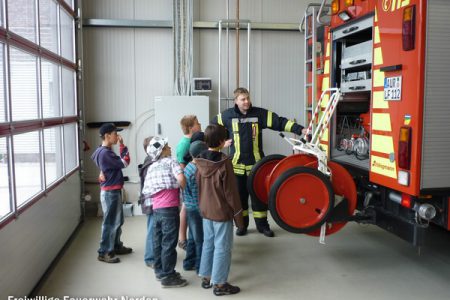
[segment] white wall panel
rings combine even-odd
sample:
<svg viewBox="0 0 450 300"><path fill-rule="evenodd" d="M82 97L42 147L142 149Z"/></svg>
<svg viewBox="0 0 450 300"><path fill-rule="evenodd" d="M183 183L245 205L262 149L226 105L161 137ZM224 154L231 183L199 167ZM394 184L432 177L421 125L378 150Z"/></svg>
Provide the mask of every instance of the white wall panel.
<svg viewBox="0 0 450 300"><path fill-rule="evenodd" d="M84 18L115 19L125 19L148 20L172 20L172 8L173 2L169 0L83 0L83 10Z"/></svg>
<svg viewBox="0 0 450 300"><path fill-rule="evenodd" d="M140 29L136 31L136 49L135 53L136 59L136 93L136 114L134 120L134 136L137 146L136 150L133 154L133 159L139 164L144 160L145 156L142 145L144 138L151 135L155 132L154 127L154 100L155 96L166 95L173 95L174 68L173 59L173 41L171 31L164 29Z"/></svg>
<svg viewBox="0 0 450 300"><path fill-rule="evenodd" d="M80 216L80 182L78 173L75 173L55 189L49 192L47 196L36 203L22 214L15 220L8 224L0 230L0 256L2 260L0 271L0 299L6 299L10 296L22 297L28 295L72 234L79 222Z"/></svg>
<svg viewBox="0 0 450 300"><path fill-rule="evenodd" d="M113 19L134 19L135 5L133 0L83 0L82 4L83 10L83 18Z"/></svg>
<svg viewBox="0 0 450 300"><path fill-rule="evenodd" d="M173 1L167 0L134 0L135 4L134 3L135 9L135 20L172 20L173 16L173 12L172 9L173 5Z"/></svg>
<svg viewBox="0 0 450 300"><path fill-rule="evenodd" d="M86 116L86 122L121 121L130 121L134 125L136 103L135 56L134 29L104 28L100 29L90 28L85 30L84 43L85 47L84 52L84 79ZM98 140L93 142L91 151L95 150L95 145L101 144L98 135L98 129L88 129L86 133L88 137L93 135ZM85 164L88 177L97 171L92 161L88 159ZM129 139L130 133L130 128L127 128L122 134L127 145L132 146ZM127 169L123 173L128 176Z"/></svg>

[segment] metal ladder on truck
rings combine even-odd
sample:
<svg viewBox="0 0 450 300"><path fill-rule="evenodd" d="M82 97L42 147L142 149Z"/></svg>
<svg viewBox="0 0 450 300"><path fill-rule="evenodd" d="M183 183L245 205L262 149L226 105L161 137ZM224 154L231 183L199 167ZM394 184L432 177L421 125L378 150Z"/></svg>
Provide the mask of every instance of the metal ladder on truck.
<svg viewBox="0 0 450 300"><path fill-rule="evenodd" d="M323 57L322 52L323 50L321 45L318 41L318 29L324 24L319 18L328 11L329 5L323 5L316 3L312 3L307 6L299 28L304 34L305 39L304 50L304 117L303 124L308 124L312 117L313 109L317 103L317 82L319 74L323 73L323 62L321 59L320 68L317 67L317 60ZM316 126L314 123L312 130L315 131ZM318 53L320 54L318 58Z"/></svg>

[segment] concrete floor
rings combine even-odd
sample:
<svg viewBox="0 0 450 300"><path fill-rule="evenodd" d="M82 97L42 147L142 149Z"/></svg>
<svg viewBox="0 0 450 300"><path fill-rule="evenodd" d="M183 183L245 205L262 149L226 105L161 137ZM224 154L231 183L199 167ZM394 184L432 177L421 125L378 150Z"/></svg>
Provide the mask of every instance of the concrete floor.
<svg viewBox="0 0 450 300"><path fill-rule="evenodd" d="M241 293L231 296L235 299L306 299L310 300L345 299L421 299L450 300L450 234L446 232L436 237L434 247L422 248L421 254L409 244L375 226L361 225L350 223L341 232L326 238L326 245L319 244L317 238L289 233L273 224L276 238L267 238L251 229L246 237L235 237L232 263L229 281L241 287ZM153 269L146 267L143 262L143 257L146 220L142 215L126 219L123 236L124 243L135 250L134 254L123 256L120 264L108 264L97 261L96 256L100 232L101 220L97 218L87 220L66 252L38 290L37 295L61 298L66 295L73 297L122 297L153 297L159 299L211 299L213 290L205 290L200 287L200 281L193 271L184 272L180 266L185 252L179 251L177 269L189 282L188 286L175 289L163 289L154 277Z"/></svg>

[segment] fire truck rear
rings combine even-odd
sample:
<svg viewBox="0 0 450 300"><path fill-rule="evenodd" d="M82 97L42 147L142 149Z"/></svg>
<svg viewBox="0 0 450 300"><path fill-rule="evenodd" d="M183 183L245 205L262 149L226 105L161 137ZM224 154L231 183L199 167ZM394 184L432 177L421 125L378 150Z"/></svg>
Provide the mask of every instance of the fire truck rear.
<svg viewBox="0 0 450 300"><path fill-rule="evenodd" d="M288 231L318 236L338 232L349 220L375 224L418 246L423 244L430 221L450 231L450 157L447 153L450 145L450 101L447 92L450 86L450 5L447 0L334 0L329 3L325 0L320 4L309 4L302 22L305 40L305 123L315 118L310 126L312 134L319 131L317 146L324 154L324 158L303 153L286 157L268 156L255 165L249 185L253 195L268 203L274 220ZM331 114L325 126L317 121L325 114ZM340 94L337 103L329 105L335 90ZM324 162L326 166L325 171L318 169Z"/></svg>

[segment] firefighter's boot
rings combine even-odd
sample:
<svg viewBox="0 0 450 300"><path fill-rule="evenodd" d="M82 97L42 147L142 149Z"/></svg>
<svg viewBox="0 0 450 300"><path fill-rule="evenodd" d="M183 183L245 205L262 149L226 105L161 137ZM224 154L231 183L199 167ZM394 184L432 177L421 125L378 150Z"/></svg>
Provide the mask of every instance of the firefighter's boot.
<svg viewBox="0 0 450 300"><path fill-rule="evenodd" d="M255 222L257 230L261 233L265 235L267 237L274 237L274 233L270 228L267 218L255 218Z"/></svg>
<svg viewBox="0 0 450 300"><path fill-rule="evenodd" d="M239 236L243 236L247 234L247 230L249 223L249 216L247 215L248 216L243 216L244 226L242 229L238 228L236 230L236 235Z"/></svg>

